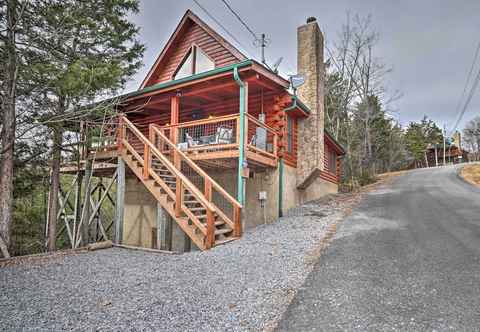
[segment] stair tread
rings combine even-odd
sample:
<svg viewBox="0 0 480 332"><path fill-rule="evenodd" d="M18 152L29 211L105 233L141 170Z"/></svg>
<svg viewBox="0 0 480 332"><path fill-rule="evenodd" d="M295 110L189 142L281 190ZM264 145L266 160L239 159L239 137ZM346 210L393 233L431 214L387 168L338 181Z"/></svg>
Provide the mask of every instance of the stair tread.
<svg viewBox="0 0 480 332"><path fill-rule="evenodd" d="M218 235L228 233L233 231L233 229L229 228L225 228L223 229L216 229L215 231L215 235Z"/></svg>
<svg viewBox="0 0 480 332"><path fill-rule="evenodd" d="M196 207L192 208L189 208L190 211L203 211L207 210L203 207Z"/></svg>
<svg viewBox="0 0 480 332"><path fill-rule="evenodd" d="M174 178L175 180L176 176L168 174L160 174L159 176L162 178Z"/></svg>
<svg viewBox="0 0 480 332"><path fill-rule="evenodd" d="M237 239L236 237L227 237L225 238L220 240L216 240L215 242L215 246L225 244L229 242L233 241Z"/></svg>
<svg viewBox="0 0 480 332"><path fill-rule="evenodd" d="M225 224L226 223L222 220L217 220L219 221L215 221L215 226L221 226ZM202 223L206 228L207 224L206 223Z"/></svg>

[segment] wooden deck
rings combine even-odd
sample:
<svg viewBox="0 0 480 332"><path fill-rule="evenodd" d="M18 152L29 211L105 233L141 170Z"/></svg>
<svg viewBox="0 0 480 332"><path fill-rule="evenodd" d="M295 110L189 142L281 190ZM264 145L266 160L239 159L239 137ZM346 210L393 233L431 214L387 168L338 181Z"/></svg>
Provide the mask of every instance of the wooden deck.
<svg viewBox="0 0 480 332"><path fill-rule="evenodd" d="M181 123L177 125L161 126L155 126L167 137L174 141L177 145L190 159L201 162L205 165L211 164L217 167L223 167L228 168L238 165L238 159L240 152L240 114L230 115L195 121ZM278 138L277 131L261 122L252 116L247 114L245 124L245 158L250 167L257 168L276 167L278 159L277 153L278 149L277 144Z"/></svg>
<svg viewBox="0 0 480 332"><path fill-rule="evenodd" d="M180 123L176 125L159 126L151 123L154 128L170 139L187 156L201 166L208 169L229 169L237 167L240 153L240 114L234 114L199 120ZM247 113L245 119L244 157L250 169L257 170L277 167L278 159L278 132ZM80 164L80 168L75 162L64 164L60 171L65 174L72 174L85 169L85 158L94 161L94 175L103 176L108 176L114 173L119 152L116 133L111 136L102 138L100 143L90 149ZM161 144L150 137L153 143L164 155L170 155L169 147L165 144ZM133 138L131 142L132 147L140 151L144 146ZM145 128L145 136L149 137L150 128Z"/></svg>

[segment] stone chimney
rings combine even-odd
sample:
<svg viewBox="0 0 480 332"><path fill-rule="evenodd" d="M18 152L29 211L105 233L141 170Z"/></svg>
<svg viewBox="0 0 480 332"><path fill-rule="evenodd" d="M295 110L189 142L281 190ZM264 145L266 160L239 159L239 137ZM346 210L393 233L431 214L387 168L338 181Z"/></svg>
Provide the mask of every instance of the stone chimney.
<svg viewBox="0 0 480 332"><path fill-rule="evenodd" d="M300 189L307 189L316 179L324 168L323 158L324 154L324 61L323 53L324 45L323 35L314 17L309 17L306 24L297 28L297 69L298 73L305 77L305 83L298 89L297 93L299 98L311 111L310 116L299 121L299 132L297 174L297 184Z"/></svg>

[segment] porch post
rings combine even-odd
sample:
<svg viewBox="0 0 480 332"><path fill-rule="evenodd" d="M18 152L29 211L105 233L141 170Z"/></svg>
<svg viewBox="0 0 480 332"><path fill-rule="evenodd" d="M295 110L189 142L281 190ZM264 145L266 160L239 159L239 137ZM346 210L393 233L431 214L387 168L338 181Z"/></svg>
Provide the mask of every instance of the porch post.
<svg viewBox="0 0 480 332"><path fill-rule="evenodd" d="M116 207L115 216L115 244L121 244L123 235L124 214L125 192L125 163L122 157L118 157L118 161L117 168L118 171L117 176L116 201L115 209Z"/></svg>
<svg viewBox="0 0 480 332"><path fill-rule="evenodd" d="M171 97L171 117L170 124L173 125L178 125L179 121L179 115L180 97L178 95ZM177 127L173 127L170 132L170 140L175 144L177 144L178 132L177 134L178 129Z"/></svg>
<svg viewBox="0 0 480 332"><path fill-rule="evenodd" d="M240 89L239 94L239 112L240 116L239 141L239 152L238 165L237 182L238 180L237 189L237 199L239 203L243 206L245 201L245 180L243 176L244 163L245 159L245 139L246 135L245 130L245 114L248 110L248 82L243 82L240 77L238 71L238 67L234 67L234 78Z"/></svg>

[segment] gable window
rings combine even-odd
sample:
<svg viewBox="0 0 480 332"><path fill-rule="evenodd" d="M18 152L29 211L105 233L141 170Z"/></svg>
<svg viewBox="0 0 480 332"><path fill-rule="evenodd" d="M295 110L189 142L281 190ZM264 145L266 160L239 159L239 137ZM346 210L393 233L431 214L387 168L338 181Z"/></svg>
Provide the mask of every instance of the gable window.
<svg viewBox="0 0 480 332"><path fill-rule="evenodd" d="M293 119L291 116L287 116L287 151L288 153L292 153L293 151Z"/></svg>
<svg viewBox="0 0 480 332"><path fill-rule="evenodd" d="M214 69L215 65L213 61L197 46L193 45L190 49L177 70L174 75L172 79L179 79L210 70Z"/></svg>

